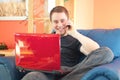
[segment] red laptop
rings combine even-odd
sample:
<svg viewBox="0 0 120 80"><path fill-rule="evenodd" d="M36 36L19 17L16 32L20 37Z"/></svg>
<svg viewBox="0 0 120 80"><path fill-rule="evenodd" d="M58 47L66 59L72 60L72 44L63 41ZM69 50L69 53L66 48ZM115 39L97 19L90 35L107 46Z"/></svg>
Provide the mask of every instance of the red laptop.
<svg viewBox="0 0 120 80"><path fill-rule="evenodd" d="M49 71L60 70L60 64L61 66L60 59L60 36L57 34L45 34L29 33L16 33L15 36L15 43L16 47L15 50L16 56L15 54L16 60L16 66L24 69L32 70Z"/></svg>

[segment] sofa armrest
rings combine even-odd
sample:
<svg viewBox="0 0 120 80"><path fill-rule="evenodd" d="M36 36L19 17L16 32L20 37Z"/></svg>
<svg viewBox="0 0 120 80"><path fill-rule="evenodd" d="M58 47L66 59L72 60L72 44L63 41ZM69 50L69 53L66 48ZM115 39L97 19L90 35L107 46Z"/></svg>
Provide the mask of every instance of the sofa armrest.
<svg viewBox="0 0 120 80"><path fill-rule="evenodd" d="M85 74L81 80L120 80L120 57L115 59L111 62L111 63L96 67L91 70Z"/></svg>
<svg viewBox="0 0 120 80"><path fill-rule="evenodd" d="M15 78L15 74L14 76L15 70L15 65L14 67L15 62L13 57L12 56L8 57L4 57L0 56L0 69L2 70L0 74L2 74L0 76L1 78L0 79L4 80L8 79L5 77L8 76L10 78L7 80L14 80Z"/></svg>
<svg viewBox="0 0 120 80"><path fill-rule="evenodd" d="M16 68L15 61L15 57L13 56L3 56L5 57L1 56L0 57L0 71L1 69L0 74L0 80L19 80L23 77L25 73L22 72L18 72L20 71Z"/></svg>

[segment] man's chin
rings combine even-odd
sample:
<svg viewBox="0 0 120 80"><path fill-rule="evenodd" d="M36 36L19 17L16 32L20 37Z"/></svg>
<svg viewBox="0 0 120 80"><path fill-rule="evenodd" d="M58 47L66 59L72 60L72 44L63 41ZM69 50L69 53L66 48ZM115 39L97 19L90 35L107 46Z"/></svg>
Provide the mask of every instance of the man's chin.
<svg viewBox="0 0 120 80"><path fill-rule="evenodd" d="M64 36L64 34L60 34L60 36Z"/></svg>
<svg viewBox="0 0 120 80"><path fill-rule="evenodd" d="M63 36L67 33L65 32L56 32L56 33L61 35L62 36Z"/></svg>
<svg viewBox="0 0 120 80"><path fill-rule="evenodd" d="M64 36L66 35L66 33L62 33L59 35Z"/></svg>

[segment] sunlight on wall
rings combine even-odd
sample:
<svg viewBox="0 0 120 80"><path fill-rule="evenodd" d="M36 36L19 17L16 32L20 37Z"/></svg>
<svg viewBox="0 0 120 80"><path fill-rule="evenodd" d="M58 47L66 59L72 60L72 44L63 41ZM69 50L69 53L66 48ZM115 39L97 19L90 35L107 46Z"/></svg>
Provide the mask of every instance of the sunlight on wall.
<svg viewBox="0 0 120 80"><path fill-rule="evenodd" d="M48 12L49 14L51 10L54 6L55 8L56 1L54 0L48 0Z"/></svg>
<svg viewBox="0 0 120 80"><path fill-rule="evenodd" d="M110 29L111 28L120 28L120 0L94 0L94 28L106 28Z"/></svg>
<svg viewBox="0 0 120 80"><path fill-rule="evenodd" d="M93 22L94 12L93 14L94 10L94 0L76 0L74 6L75 4L75 9L74 20L75 18L74 23L76 28L79 29L86 29L93 28Z"/></svg>

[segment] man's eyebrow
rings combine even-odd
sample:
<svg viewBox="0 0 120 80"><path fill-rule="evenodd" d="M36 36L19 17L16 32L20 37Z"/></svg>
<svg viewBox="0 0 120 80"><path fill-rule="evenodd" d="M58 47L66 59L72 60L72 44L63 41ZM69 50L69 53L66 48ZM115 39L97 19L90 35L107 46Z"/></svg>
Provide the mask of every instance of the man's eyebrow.
<svg viewBox="0 0 120 80"><path fill-rule="evenodd" d="M63 17L61 20L65 20Z"/></svg>

